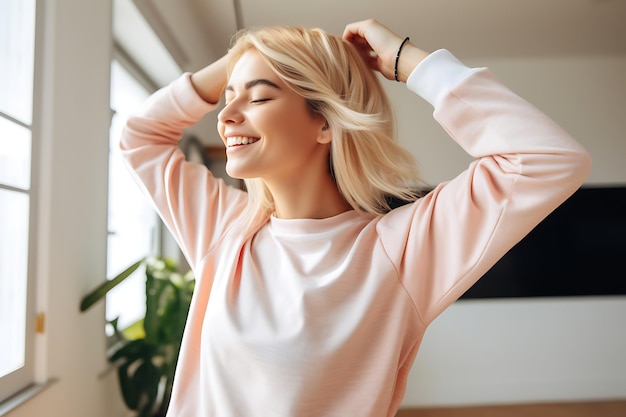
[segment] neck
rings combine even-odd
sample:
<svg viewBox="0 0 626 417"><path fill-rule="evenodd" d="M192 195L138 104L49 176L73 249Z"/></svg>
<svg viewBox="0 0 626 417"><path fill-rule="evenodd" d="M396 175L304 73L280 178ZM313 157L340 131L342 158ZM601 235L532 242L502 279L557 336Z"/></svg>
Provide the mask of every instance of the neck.
<svg viewBox="0 0 626 417"><path fill-rule="evenodd" d="M315 180L300 178L288 182L282 181L278 184L274 183L266 183L274 199L275 207L275 216L279 218L290 219L318 219L331 217L352 209L340 193L330 173L326 175L314 177Z"/></svg>

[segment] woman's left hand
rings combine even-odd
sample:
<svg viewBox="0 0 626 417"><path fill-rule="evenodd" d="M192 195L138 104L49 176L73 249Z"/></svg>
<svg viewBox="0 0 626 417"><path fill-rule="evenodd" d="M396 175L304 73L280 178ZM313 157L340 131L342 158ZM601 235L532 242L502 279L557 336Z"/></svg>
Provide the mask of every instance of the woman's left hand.
<svg viewBox="0 0 626 417"><path fill-rule="evenodd" d="M343 38L356 46L357 49L363 58L373 70L378 71L388 79L395 80L395 71L396 57L399 48L404 39L379 22L373 19L352 23L347 25L343 34ZM402 47L401 59L398 63L398 77L400 81L405 81L410 73L420 61L429 54L419 49L408 42Z"/></svg>

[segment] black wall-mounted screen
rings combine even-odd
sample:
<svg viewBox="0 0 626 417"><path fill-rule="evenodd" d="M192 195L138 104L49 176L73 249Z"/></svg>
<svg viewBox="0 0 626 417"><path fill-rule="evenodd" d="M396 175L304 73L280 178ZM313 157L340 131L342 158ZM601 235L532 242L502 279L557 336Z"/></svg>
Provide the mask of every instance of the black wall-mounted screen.
<svg viewBox="0 0 626 417"><path fill-rule="evenodd" d="M622 295L626 295L626 187L582 187L503 257L492 269L461 297L463 299L478 298Z"/></svg>

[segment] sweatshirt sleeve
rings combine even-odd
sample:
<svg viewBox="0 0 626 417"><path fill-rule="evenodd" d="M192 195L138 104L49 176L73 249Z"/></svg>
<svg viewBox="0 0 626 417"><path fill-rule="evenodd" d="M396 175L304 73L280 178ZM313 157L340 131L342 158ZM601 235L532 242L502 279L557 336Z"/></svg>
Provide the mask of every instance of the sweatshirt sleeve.
<svg viewBox="0 0 626 417"><path fill-rule="evenodd" d="M212 247L230 224L235 220L246 204L247 198L245 193L225 184L223 180L215 178L205 166L187 161L178 144L183 135L184 129L196 123L215 106L202 100L191 85L190 74L184 74L169 85L155 92L146 102L140 112L129 118L122 132L120 143L122 154L136 180L152 200L157 211L177 242L192 268Z"/></svg>
<svg viewBox="0 0 626 417"><path fill-rule="evenodd" d="M397 269L400 279L415 303L416 309L426 325L463 294L510 249L581 186L591 169L590 155L562 129L540 111L503 85L485 68L467 68L445 49L433 53L416 68L407 81L407 86L434 106L434 117L446 132L475 159L466 170L450 181L442 184L416 202L388 213L379 223L379 234L384 248Z"/></svg>

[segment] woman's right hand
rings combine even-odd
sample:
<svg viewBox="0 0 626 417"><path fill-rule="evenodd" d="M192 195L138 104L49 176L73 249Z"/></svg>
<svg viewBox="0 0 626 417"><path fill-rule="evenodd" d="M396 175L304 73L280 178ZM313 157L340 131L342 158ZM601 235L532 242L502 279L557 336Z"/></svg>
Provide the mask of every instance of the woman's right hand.
<svg viewBox="0 0 626 417"><path fill-rule="evenodd" d="M227 67L229 60L228 53L218 60L196 72L192 74L191 81L194 88L200 97L204 100L209 103L215 104L219 102L224 91L227 80Z"/></svg>

